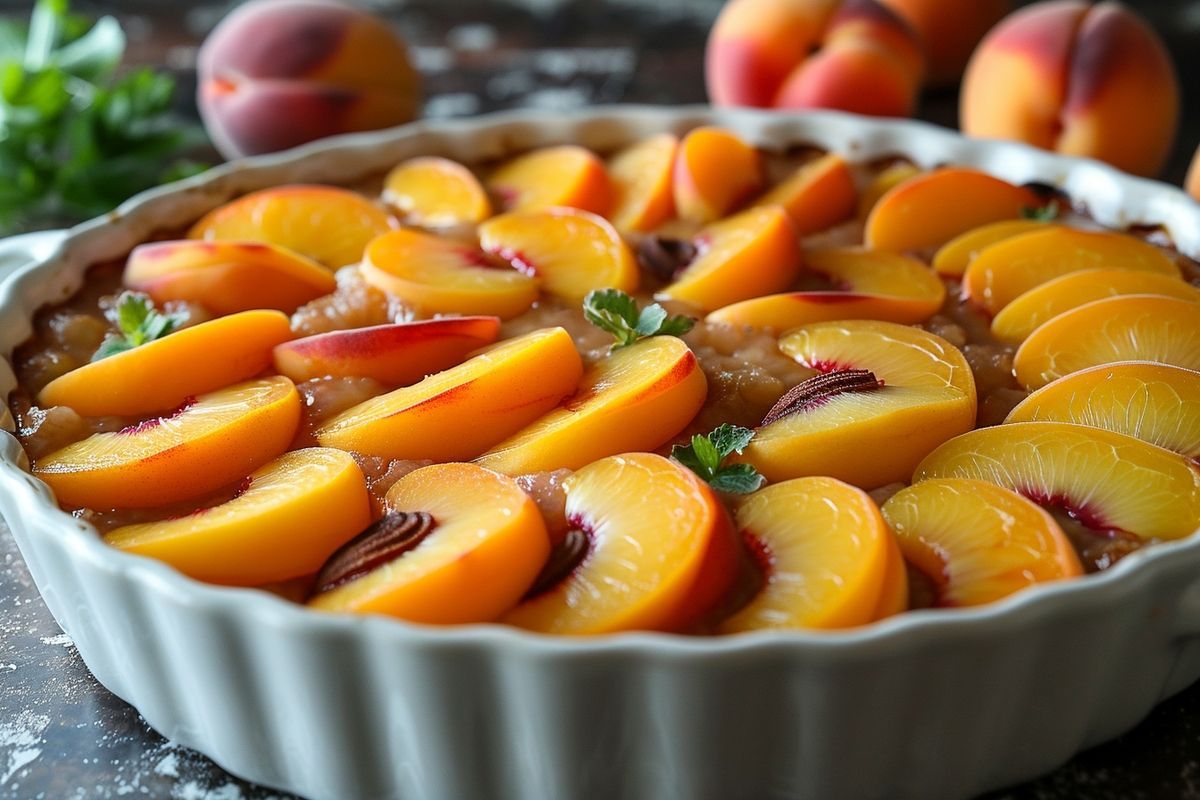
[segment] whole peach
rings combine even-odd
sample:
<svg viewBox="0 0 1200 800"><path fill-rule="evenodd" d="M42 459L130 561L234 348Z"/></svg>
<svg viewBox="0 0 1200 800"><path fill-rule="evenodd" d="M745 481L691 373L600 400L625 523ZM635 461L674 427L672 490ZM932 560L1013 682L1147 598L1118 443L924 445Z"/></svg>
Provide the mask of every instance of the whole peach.
<svg viewBox="0 0 1200 800"><path fill-rule="evenodd" d="M973 50L986 33L1012 9L1012 0L973 0L967 4L960 0L879 0L885 5L905 19L921 38L927 61L927 70L930 83L938 85L952 85L959 80Z"/></svg>
<svg viewBox="0 0 1200 800"><path fill-rule="evenodd" d="M1099 158L1129 172L1150 176L1159 172L1171 148L1179 118L1180 86L1169 56L1157 34L1128 8L1110 1L1093 4L1079 0L1052 0L1027 7L1007 17L985 37L969 62L961 89L960 120L962 131L973 136L1014 139L1066 154Z"/></svg>
<svg viewBox="0 0 1200 800"><path fill-rule="evenodd" d="M274 151L334 134L387 127L412 120L419 107L419 78L409 60L405 44L382 19L332 0L253 0L235 9L213 30L200 49L198 60L198 105L206 127L215 145L227 158Z"/></svg>
<svg viewBox="0 0 1200 800"><path fill-rule="evenodd" d="M917 35L899 16L875 0L730 0L721 12L710 33L706 53L706 83L713 104L790 108L831 108L876 115L905 116L912 113L921 82L925 62Z"/></svg>

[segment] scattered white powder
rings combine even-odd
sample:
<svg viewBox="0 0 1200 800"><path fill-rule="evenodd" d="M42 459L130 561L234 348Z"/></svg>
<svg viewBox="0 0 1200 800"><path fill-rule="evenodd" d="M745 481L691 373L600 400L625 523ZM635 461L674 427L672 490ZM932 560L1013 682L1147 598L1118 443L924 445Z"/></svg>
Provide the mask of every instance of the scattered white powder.
<svg viewBox="0 0 1200 800"><path fill-rule="evenodd" d="M41 637L41 642L46 645L69 647L74 647L74 642L68 634L64 633L51 637Z"/></svg>
<svg viewBox="0 0 1200 800"><path fill-rule="evenodd" d="M159 775L167 777L178 777L178 757L176 753L172 752L163 757L154 768L154 772Z"/></svg>
<svg viewBox="0 0 1200 800"><path fill-rule="evenodd" d="M24 710L11 722L0 725L0 774L0 785L5 784L22 769L40 756L44 733L50 722L49 715L35 714L28 710Z"/></svg>

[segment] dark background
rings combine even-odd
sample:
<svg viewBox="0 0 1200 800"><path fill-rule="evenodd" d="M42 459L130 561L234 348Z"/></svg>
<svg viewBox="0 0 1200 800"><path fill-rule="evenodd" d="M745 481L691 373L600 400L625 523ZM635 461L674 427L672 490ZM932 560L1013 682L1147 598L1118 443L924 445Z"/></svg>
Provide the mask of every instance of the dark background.
<svg viewBox="0 0 1200 800"><path fill-rule="evenodd" d="M563 109L617 102L678 104L705 102L701 59L706 33L721 3L715 0L410 0L359 3L393 18L408 40L425 81L427 116L462 116L515 107ZM136 712L98 686L42 604L7 529L0 525L0 797L87 800L130 796L192 800L263 800L281 795L234 779L200 755L168 743L148 728ZM1144 799L1200 800L1200 684L1162 705L1131 734L1087 752L1041 780L992 795L991 800ZM183 114L194 117L194 62L197 43L234 3L151 0L75 1L76 11L117 14L129 35L128 62L168 68L179 80L178 105ZM1185 93L1183 122L1165 178L1179 184L1200 141L1200 2L1131 2L1159 31L1171 49ZM956 128L957 92L949 90L925 95L919 117ZM0 14L27 14L32 2L0 0Z"/></svg>

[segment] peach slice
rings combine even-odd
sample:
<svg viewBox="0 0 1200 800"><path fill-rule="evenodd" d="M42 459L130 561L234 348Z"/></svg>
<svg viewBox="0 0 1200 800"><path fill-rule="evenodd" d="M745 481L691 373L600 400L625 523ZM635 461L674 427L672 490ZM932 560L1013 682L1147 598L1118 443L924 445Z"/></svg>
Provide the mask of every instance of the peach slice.
<svg viewBox="0 0 1200 800"><path fill-rule="evenodd" d="M779 340L780 351L828 378L853 375L849 370L867 370L882 386L865 385L833 393L819 391L812 378L785 395L797 394L795 412L764 424L739 460L753 464L771 482L813 475L831 476L866 489L906 480L919 461L939 444L973 427L976 410L976 393L972 372L960 351L948 342L926 331L889 322L855 320L814 323L795 329Z"/></svg>
<svg viewBox="0 0 1200 800"><path fill-rule="evenodd" d="M45 407L65 404L83 416L134 416L173 408L191 396L215 390L257 374L270 364L272 348L292 337L288 318L280 312L263 310L241 312L188 327L134 348L79 367L51 381L38 393L38 403Z"/></svg>
<svg viewBox="0 0 1200 800"><path fill-rule="evenodd" d="M432 522L422 537L418 531L406 541L368 540L369 533L345 546L329 563L336 568L318 578L318 592L309 606L326 611L385 614L417 622L436 624L458 624L493 620L517 603L536 578L550 551L550 540L536 503L510 478L471 464L451 463L423 467L399 479L386 494L387 506L412 521L422 511Z"/></svg>
<svg viewBox="0 0 1200 800"><path fill-rule="evenodd" d="M503 441L477 460L483 466L513 475L567 468L576 469L606 456L629 451L652 451L670 440L688 425L702 406L707 393L707 382L694 354L683 341L673 336L655 336L617 350L588 368L577 392L555 410Z"/></svg>
<svg viewBox="0 0 1200 800"><path fill-rule="evenodd" d="M1125 295L1094 301L1058 315L1036 329L1017 350L1013 360L1014 371L1018 382L1027 389L1036 389L1058 378L1085 368L1119 361L1136 360L1156 361L1195 370L1200 368L1200 305L1176 298L1154 295Z"/></svg>
<svg viewBox="0 0 1200 800"><path fill-rule="evenodd" d="M1122 269L1097 269L1072 272L1038 286L1022 294L999 311L992 321L991 330L993 336L1002 342L1019 345L1039 326L1060 314L1092 301L1114 296L1137 294L1149 294L1173 297L1200 304L1200 290L1173 275Z"/></svg>
<svg viewBox="0 0 1200 800"><path fill-rule="evenodd" d="M812 322L845 319L874 319L914 325L928 319L941 308L946 290L940 279L920 261L900 254L847 247L809 250L806 254L806 270L828 277L839 289L831 291L806 291L778 294L742 301L710 313L707 317L708 322L771 328L779 331Z"/></svg>
<svg viewBox="0 0 1200 800"><path fill-rule="evenodd" d="M499 334L500 319L496 317L456 317L327 332L286 342L275 347L273 357L275 370L298 382L325 377L367 377L392 386L409 385L429 375L461 363L469 353L494 342Z"/></svg>
<svg viewBox="0 0 1200 800"><path fill-rule="evenodd" d="M1042 201L1034 192L973 169L949 167L922 173L892 188L874 206L865 223L864 242L869 248L897 252L909 251L941 246L965 232L991 222L1019 217L1023 209L1042 205Z"/></svg>
<svg viewBox="0 0 1200 800"><path fill-rule="evenodd" d="M773 628L846 628L874 621L891 564L891 535L875 502L861 490L829 477L805 477L778 483L754 493L737 508L735 523L765 572L765 585L749 603L721 625L721 632L730 633Z"/></svg>
<svg viewBox="0 0 1200 800"><path fill-rule="evenodd" d="M1126 435L1092 427L1058 422L1019 422L975 430L950 440L929 454L914 472L913 483L935 478L976 478L1011 489L1043 506L1065 510L1078 522L1095 531L1123 532L1145 538L1175 539L1188 536L1200 528L1200 469L1190 459Z"/></svg>
<svg viewBox="0 0 1200 800"><path fill-rule="evenodd" d="M554 634L595 634L634 629L661 629L675 626L696 589L712 539L730 525L725 511L709 487L689 470L651 453L633 453L601 459L586 466L565 480L566 516L583 537L581 550L554 575L547 575L522 603L503 617L502 621L525 629Z"/></svg>
<svg viewBox="0 0 1200 800"><path fill-rule="evenodd" d="M1006 422L1040 421L1069 422L1102 428L1135 437L1200 461L1200 372L1152 362L1120 362L1080 370L1046 385L1031 394L1009 413Z"/></svg>
<svg viewBox="0 0 1200 800"><path fill-rule="evenodd" d="M573 144L541 148L509 160L496 169L486 181L487 188L501 209L507 211L559 206L572 207L603 215L609 211L613 201L614 189L603 162L588 149Z"/></svg>
<svg viewBox="0 0 1200 800"><path fill-rule="evenodd" d="M127 262L122 281L126 286L146 293L157 303L184 301L198 302L213 314L222 315L256 309L273 309L290 313L303 304L334 291L336 282L331 272L311 259L270 244L251 242L182 240L150 243L135 247Z"/></svg>
<svg viewBox="0 0 1200 800"><path fill-rule="evenodd" d="M656 295L657 299L681 301L707 311L751 298L782 291L792 283L801 270L802 259L794 231L786 213L779 206L765 206L751 209L704 228L694 241L698 255L677 275L676 280Z"/></svg>
<svg viewBox="0 0 1200 800"><path fill-rule="evenodd" d="M799 167L787 178L773 187L757 201L755 205L779 205L788 213L798 234L806 235L826 229L854 217L857 201L857 192L853 176L845 160L835 153L829 153Z"/></svg>
<svg viewBox="0 0 1200 800"><path fill-rule="evenodd" d="M935 588L935 606L946 607L974 606L992 602L1037 583L1079 576L1084 571L1070 541L1048 512L1014 491L981 480L958 478L930 479L901 490L884 504L881 512L898 539L905 558L930 579Z"/></svg>
<svg viewBox="0 0 1200 800"><path fill-rule="evenodd" d="M620 151L609 159L607 168L615 189L615 202L609 218L619 231L643 233L654 230L674 215L673 172L679 141L675 135L664 133L641 140Z"/></svg>
<svg viewBox="0 0 1200 800"><path fill-rule="evenodd" d="M899 161L883 169L873 177L862 192L858 202L858 216L864 220L882 197L894 187L922 173L920 168L908 161Z"/></svg>
<svg viewBox="0 0 1200 800"><path fill-rule="evenodd" d="M401 388L358 404L323 424L314 434L321 444L364 454L404 459L461 460L472 459L552 409L576 389L583 372L582 362L569 334L562 328L545 328L503 342L457 366L435 374L410 387Z"/></svg>
<svg viewBox="0 0 1200 800"><path fill-rule="evenodd" d="M285 247L332 268L358 263L369 241L392 228L391 220L385 212L357 193L335 187L315 185L289 185L254 192L210 211L189 230L188 237L193 239L257 241Z"/></svg>
<svg viewBox="0 0 1200 800"><path fill-rule="evenodd" d="M315 573L331 553L371 523L371 507L363 474L350 454L327 448L308 448L287 453L250 474L234 498L218 505L166 520L116 528L104 537L108 545L164 561L188 576L211 583L250 586L286 580Z"/></svg>
<svg viewBox="0 0 1200 800"><path fill-rule="evenodd" d="M963 275L963 295L993 315L1024 293L1057 277L1087 269L1116 268L1176 276L1181 275L1178 266L1160 249L1129 235L1112 232L1090 232L1059 226L1049 226L1042 230L1011 237L984 249L969 264Z"/></svg>
<svg viewBox="0 0 1200 800"><path fill-rule="evenodd" d="M530 308L538 297L538 281L513 269L494 266L483 253L473 247L449 239L402 228L386 234L374 240L367 246L360 271L367 282L417 308L424 313L493 314L506 320L519 315Z"/></svg>
<svg viewBox="0 0 1200 800"><path fill-rule="evenodd" d="M879 620L899 614L909 609L909 583L906 562L894 534L888 536L888 555L879 601L872 616L872 620Z"/></svg>
<svg viewBox="0 0 1200 800"><path fill-rule="evenodd" d="M196 498L233 483L285 451L297 429L300 417L300 396L290 379L279 376L243 383L187 401L174 412L166 416L145 420L116 432L98 433L37 460L33 468L34 474L49 484L62 504L77 507L103 508L154 507Z"/></svg>
<svg viewBox="0 0 1200 800"><path fill-rule="evenodd" d="M764 180L763 167L758 152L731 132L717 127L700 127L689 132L680 144L673 172L674 200L677 214L683 219L701 224L711 223L723 217L762 188Z"/></svg>
<svg viewBox="0 0 1200 800"><path fill-rule="evenodd" d="M511 263L518 271L539 279L543 291L571 301L580 301L590 290L610 287L627 292L636 291L640 274L634 256L617 231L609 222L594 214L571 208L549 208L541 210L512 212L492 218L479 227L480 246L484 251Z"/></svg>
<svg viewBox="0 0 1200 800"><path fill-rule="evenodd" d="M382 198L387 205L395 209L407 223L428 228L440 228L479 223L491 215L491 204L480 182L468 168L447 158L429 156L413 158L403 162L391 170L385 180Z"/></svg>
<svg viewBox="0 0 1200 800"><path fill-rule="evenodd" d="M987 247L1015 236L1047 228L1047 223L1041 221L1028 219L1010 219L983 225L956 236L938 249L931 263L937 273L949 277L961 277L972 260Z"/></svg>

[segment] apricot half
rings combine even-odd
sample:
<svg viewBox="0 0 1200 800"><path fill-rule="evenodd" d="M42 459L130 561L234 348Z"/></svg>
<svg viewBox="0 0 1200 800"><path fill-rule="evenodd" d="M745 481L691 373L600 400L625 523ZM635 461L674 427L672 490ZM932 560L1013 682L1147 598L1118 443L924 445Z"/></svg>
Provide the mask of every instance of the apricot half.
<svg viewBox="0 0 1200 800"><path fill-rule="evenodd" d="M167 416L149 419L115 432L97 433L37 460L33 467L34 474L49 484L63 505L96 508L132 508L161 506L196 498L233 483L282 453L295 435L300 419L300 396L290 379L280 376L243 383L195 398Z"/></svg>
<svg viewBox="0 0 1200 800"><path fill-rule="evenodd" d="M220 504L167 520L124 526L105 534L105 541L116 548L162 560L185 574L210 583L253 586L315 573L333 551L364 529L371 522L371 508L363 473L348 453L328 448L310 448L288 452L251 474L234 498Z"/></svg>
<svg viewBox="0 0 1200 800"><path fill-rule="evenodd" d="M310 606L321 610L385 614L416 622L436 624L457 624L492 620L516 604L538 574L550 550L550 541L536 504L512 479L471 464L449 463L420 468L399 479L386 494L387 507L398 512L423 512L431 517L432 527L420 540L389 557L386 546L371 548L371 559L380 562L357 574L351 572L310 600Z"/></svg>
<svg viewBox="0 0 1200 800"><path fill-rule="evenodd" d="M491 215L491 206L485 191L472 172L463 165L449 159L429 156L413 158L399 164L388 174L384 182L383 201L396 210L407 223L428 228L439 228L479 223Z"/></svg>
<svg viewBox="0 0 1200 800"><path fill-rule="evenodd" d="M763 166L757 151L730 131L715 127L700 127L689 132L680 143L675 163L673 180L675 209L680 218L701 224L714 222L734 210L762 187L764 181Z"/></svg>

